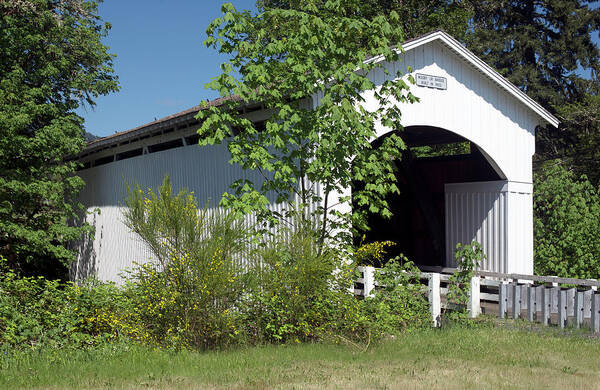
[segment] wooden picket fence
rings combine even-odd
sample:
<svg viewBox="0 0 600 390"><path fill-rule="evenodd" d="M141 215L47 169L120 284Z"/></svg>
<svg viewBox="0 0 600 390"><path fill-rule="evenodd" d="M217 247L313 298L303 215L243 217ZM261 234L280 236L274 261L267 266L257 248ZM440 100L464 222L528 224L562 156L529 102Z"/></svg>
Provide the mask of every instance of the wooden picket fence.
<svg viewBox="0 0 600 390"><path fill-rule="evenodd" d="M580 327L587 327L596 333L600 333L600 294L597 290L600 285L600 281L548 276L509 274L481 271L476 271L471 283L469 301L467 309L471 317L476 317L483 312L487 314L497 314L499 318L518 318L547 325ZM448 309L447 298L449 278L456 269L437 267L421 267L420 279L427 291L434 326L439 326L442 309ZM377 287L375 283L375 267L358 267L363 276L356 280L354 292L359 296L367 297L374 293Z"/></svg>

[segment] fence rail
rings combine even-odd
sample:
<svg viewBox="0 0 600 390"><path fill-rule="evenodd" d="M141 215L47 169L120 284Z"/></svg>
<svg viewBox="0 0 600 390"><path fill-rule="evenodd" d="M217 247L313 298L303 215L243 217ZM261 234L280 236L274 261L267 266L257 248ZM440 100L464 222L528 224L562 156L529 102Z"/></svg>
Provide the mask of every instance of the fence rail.
<svg viewBox="0 0 600 390"><path fill-rule="evenodd" d="M556 325L562 328L566 326L588 327L595 333L600 333L600 294L597 290L600 285L600 280L565 278L560 277L514 274L506 274L483 271L476 271L470 283L469 303L467 309L471 317L475 318L484 311L488 313L496 312L499 318L519 318L545 325ZM455 268L421 267L420 279L426 287L434 326L439 326L442 309L448 306L446 298L449 279ZM376 288L374 267L358 267L363 276L357 279L354 291L356 295L367 297L374 293Z"/></svg>

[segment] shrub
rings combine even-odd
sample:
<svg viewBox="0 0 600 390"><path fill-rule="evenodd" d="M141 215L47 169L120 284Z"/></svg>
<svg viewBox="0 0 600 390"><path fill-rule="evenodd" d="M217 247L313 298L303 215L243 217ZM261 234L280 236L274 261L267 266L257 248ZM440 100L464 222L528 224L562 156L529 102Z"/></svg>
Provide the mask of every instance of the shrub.
<svg viewBox="0 0 600 390"><path fill-rule="evenodd" d="M231 215L199 209L193 194L184 190L174 194L167 177L156 193L135 188L129 190L125 222L150 246L156 261L138 265L127 273L127 283L122 287L93 280L84 281L78 285L39 278L22 278L9 270L0 275L0 344L14 346L84 347L118 339L176 348L224 348L234 344L271 342L280 343L332 339L352 342L369 340L428 323L427 302L416 277L416 268L407 262L391 261L378 273L377 280L381 286L375 297L362 301L356 299L351 289L355 275L355 263L347 260L347 253L322 244L320 229L305 218L296 219L291 229L280 229L279 234L250 251L250 231ZM381 260L385 245L371 245L361 253L370 259Z"/></svg>
<svg viewBox="0 0 600 390"><path fill-rule="evenodd" d="M359 314L357 302L350 289L354 272L353 264L344 261L339 253L327 247L318 245L318 229L309 223L304 225L296 221L294 229L282 229L279 234L257 252L262 266L257 270L254 287L247 301L245 310L247 330L257 341L278 342L317 340L347 333L355 329Z"/></svg>
<svg viewBox="0 0 600 390"><path fill-rule="evenodd" d="M79 286L69 282L50 281L42 277L21 277L9 269L0 274L0 344L9 345L13 347L26 347L35 348L42 345L54 348L69 346L79 347L98 344L104 341L124 337L144 341L144 327L136 320L128 300L123 297L121 291L112 284L88 283Z"/></svg>
<svg viewBox="0 0 600 390"><path fill-rule="evenodd" d="M420 270L411 262L402 255L391 260L382 268L377 270L375 274L375 280L377 287L372 297L365 298L361 303L362 314L366 320L372 337L376 339L388 335L394 335L404 331L431 325L431 320L426 293L418 277Z"/></svg>
<svg viewBox="0 0 600 390"><path fill-rule="evenodd" d="M79 285L68 283L69 299L74 301L76 305L75 309L79 318L78 330L96 338L97 343L104 340L113 341L120 339L127 339L143 343L152 343L152 339L146 325L142 320L139 309L129 296L125 290L110 282L103 282L93 279L89 279L79 283Z"/></svg>
<svg viewBox="0 0 600 390"><path fill-rule="evenodd" d="M457 243L456 247L455 256L457 267L457 271L452 274L449 279L447 296L448 308L444 314L444 319L460 323L471 326L476 325L471 321L466 322L468 315L467 307L469 300L472 279L475 271L486 257L483 251L481 244L473 240L470 244Z"/></svg>
<svg viewBox="0 0 600 390"><path fill-rule="evenodd" d="M536 274L580 278L600 278L600 193L589 182L584 175L578 179L559 162L553 161L544 166L534 177L534 268Z"/></svg>
<svg viewBox="0 0 600 390"><path fill-rule="evenodd" d="M58 346L71 338L69 330L77 326L77 317L74 313L65 291L60 289L59 281L48 281L41 277L31 277L21 278L12 271L8 271L0 277L0 339L2 343L14 346L20 345L34 347L42 343L48 343L53 346Z"/></svg>
<svg viewBox="0 0 600 390"><path fill-rule="evenodd" d="M135 303L141 319L146 325L153 339L164 345L209 348L228 345L240 338L237 305L244 291L246 277L241 262L242 256L247 253L248 234L240 221L228 214L199 208L194 195L185 189L174 195L168 176L155 194L150 188L146 193L136 186L128 191L126 202L127 209L124 214L126 223L149 246L158 261L138 266L130 272L127 292Z"/></svg>
<svg viewBox="0 0 600 390"><path fill-rule="evenodd" d="M376 241L371 243L361 243L360 247L354 252L354 259L357 264L362 265L366 265L370 266L379 267L383 266L387 247L391 247L397 245L392 241ZM365 237L364 235L362 239L364 241Z"/></svg>
<svg viewBox="0 0 600 390"><path fill-rule="evenodd" d="M458 310L465 310L469 300L471 281L475 270L486 257L483 251L481 244L476 241L474 241L469 244L458 243L456 246L455 257L457 265L457 271L450 276L449 280L448 293L447 298L449 302L457 306Z"/></svg>

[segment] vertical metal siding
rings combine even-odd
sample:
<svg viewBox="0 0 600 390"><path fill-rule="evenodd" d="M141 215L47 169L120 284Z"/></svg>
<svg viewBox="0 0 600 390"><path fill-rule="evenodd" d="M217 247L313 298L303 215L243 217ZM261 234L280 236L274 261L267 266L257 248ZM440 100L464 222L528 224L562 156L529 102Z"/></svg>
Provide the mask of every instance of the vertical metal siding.
<svg viewBox="0 0 600 390"><path fill-rule="evenodd" d="M81 202L87 207L88 213L86 219L96 230L95 235L80 243L80 254L76 263L73 267L72 276L77 279L95 274L101 280L121 281L120 273L125 269L133 266L134 262L143 263L151 261L151 251L123 224L123 200L126 194L125 183L135 183L144 189L151 188L155 190L161 183L165 175L169 174L175 191L184 188L194 192L201 207L208 203L210 210L216 211L223 193L229 190L229 184L240 178L246 178L260 184L263 179L257 172L244 171L236 165L228 164L229 154L226 144L200 148L196 145L182 147L136 157L84 170L79 172L86 185L80 196ZM272 203L270 209L281 212L285 205ZM255 224L256 218L250 215L246 220L247 225Z"/></svg>
<svg viewBox="0 0 600 390"><path fill-rule="evenodd" d="M506 226L506 218L504 211L507 200L506 193L498 190L498 184L502 185L506 182L492 182L497 184L486 188L473 189L473 183L446 185L446 254L446 265L452 267L456 266L454 255L457 242L467 244L475 240L482 244L486 258L481 267L482 269L499 272L505 272L507 259L504 253L504 241Z"/></svg>
<svg viewBox="0 0 600 390"><path fill-rule="evenodd" d="M456 243L468 244L474 240L481 244L486 257L480 269L497 272L532 274L533 270L532 223L532 188L530 184L505 181L496 181L492 182L458 183L445 184L446 246L446 266L456 267L454 256Z"/></svg>

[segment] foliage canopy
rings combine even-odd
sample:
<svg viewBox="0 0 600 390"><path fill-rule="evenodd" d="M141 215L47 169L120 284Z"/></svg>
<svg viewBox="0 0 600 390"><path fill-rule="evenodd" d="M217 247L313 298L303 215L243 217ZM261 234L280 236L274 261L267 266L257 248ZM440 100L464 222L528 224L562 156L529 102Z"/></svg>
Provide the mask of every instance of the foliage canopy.
<svg viewBox="0 0 600 390"><path fill-rule="evenodd" d="M573 172L568 170L558 160L546 164L540 171L535 173L534 182L536 190L534 194L534 246L535 250L534 259L535 273L543 275L556 275L561 277L594 278L600 278L600 195L597 189L593 187L585 177L577 178Z"/></svg>
<svg viewBox="0 0 600 390"><path fill-rule="evenodd" d="M597 95L600 51L592 36L600 30L600 9L592 5L597 1L577 0L552 0L530 1L509 0L501 1L468 2L472 8L473 16L465 41L470 49L531 97L558 116L563 122L558 129L548 126L536 130L536 154L534 162L536 168L541 166L538 162L559 157L565 158L581 173L585 173L597 180L593 165L589 167L585 163L594 157L594 151L588 147L590 142L596 145L600 145L600 129L596 126L588 128L585 138L580 137L581 128L574 119L572 110L584 107L593 109L590 99ZM598 111L588 110L588 119L597 123ZM576 117L582 118L580 109Z"/></svg>
<svg viewBox="0 0 600 390"><path fill-rule="evenodd" d="M349 227L350 214L330 213L332 206L350 201L349 197L334 200L332 194L350 187L354 179L367 181L365 189L352 194L360 205L369 205L370 211L390 215L384 194L395 191L394 160L399 159L405 146L398 134L401 114L396 102L413 102L417 99L408 92L408 82L389 73L381 61L367 60L379 56L388 61L397 61L398 55L391 47L399 44L403 38L396 11L370 20L355 17L358 1L312 1L303 2L298 9L265 8L258 14L236 10L230 3L223 6L223 16L214 20L208 27L206 45L230 57L229 61L222 65L223 72L207 86L231 98L225 105L202 110L197 117L203 121L200 131L202 145L226 142L232 157L231 162L262 173L265 180L260 184L241 179L233 184L234 194L225 194L222 203L246 213L257 212L264 220L274 223L289 218L291 213L309 204L320 204L317 213L321 218L322 239L334 236L341 226ZM263 130L236 112L239 106L260 101L271 115L266 121ZM269 195L290 205L283 214L270 213L267 208ZM384 126L392 131L379 148L374 149L371 144L378 126ZM379 68L388 75L378 89L367 74ZM374 104L365 105L366 95L373 99ZM361 224L361 216L355 212L355 224Z"/></svg>
<svg viewBox="0 0 600 390"><path fill-rule="evenodd" d="M400 16L398 22L407 40L438 29L444 30L461 41L468 29L468 23L471 16L471 8L465 5L465 1L445 0L411 0L407 1L387 0L365 0L353 5L356 7L350 10L349 16L360 18L372 19L381 15L387 15L394 11ZM263 9L270 8L301 9L304 3L297 0L258 0L257 6Z"/></svg>
<svg viewBox="0 0 600 390"><path fill-rule="evenodd" d="M117 80L112 71L112 56L101 42L111 25L102 23L98 13L98 1L65 0L28 0L24 1L0 1L0 119L0 254L6 257L11 267L26 272L51 274L54 267L68 264L74 257L74 253L66 248L68 242L79 238L86 227L74 227L67 222L75 218L80 210L73 199L83 184L82 180L73 174L77 162L65 161L67 157L76 155L84 147L83 120L73 112L83 103L93 106L95 97L118 90Z"/></svg>

